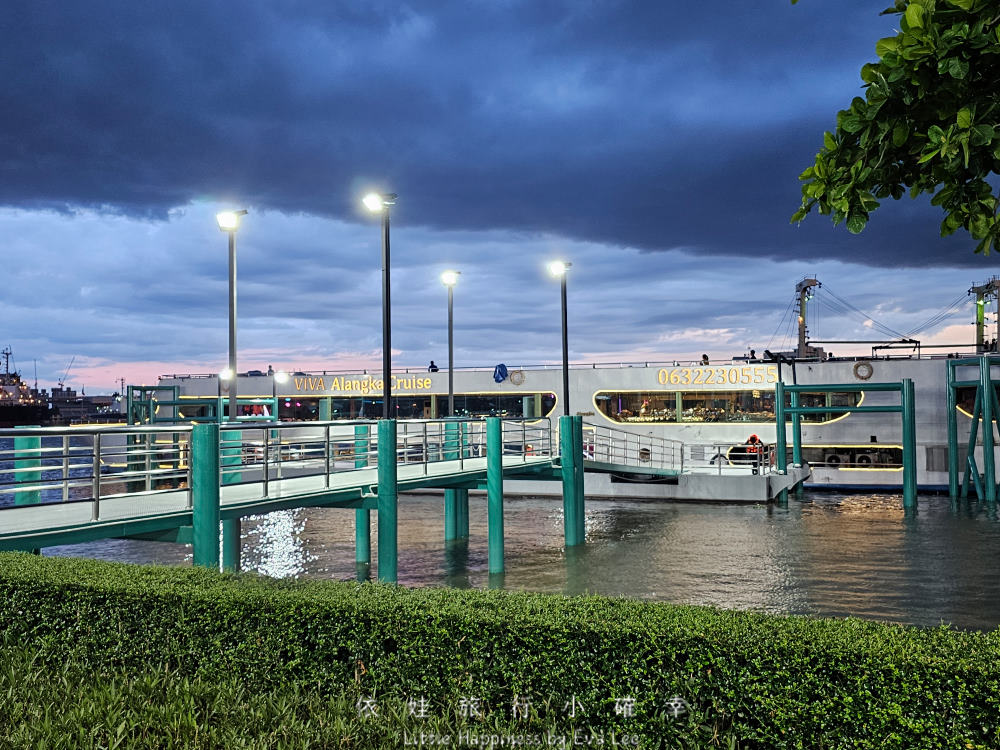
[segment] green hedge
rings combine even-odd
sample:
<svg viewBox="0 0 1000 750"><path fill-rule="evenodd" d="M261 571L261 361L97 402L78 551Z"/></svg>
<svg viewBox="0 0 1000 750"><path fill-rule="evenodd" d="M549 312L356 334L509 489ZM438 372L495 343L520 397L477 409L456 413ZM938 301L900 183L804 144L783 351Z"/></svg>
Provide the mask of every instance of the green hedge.
<svg viewBox="0 0 1000 750"><path fill-rule="evenodd" d="M795 747L1000 748L1000 635L902 627L861 621L782 617L595 597L577 597L277 580L192 569L114 564L0 553L0 624L6 641L32 648L37 663L56 670L68 660L86 669L136 674L154 665L178 676L208 681L237 680L260 691L302 686L326 695L374 696L378 700L426 697L436 713L452 711L461 696L480 697L490 719L512 727L512 697L526 696L537 714L525 727L561 721L564 703L574 696L583 709L572 725L596 732L636 732L647 746L684 746ZM690 704L688 716L673 718L665 704L676 695ZM615 699L635 699L635 717L615 714Z"/></svg>

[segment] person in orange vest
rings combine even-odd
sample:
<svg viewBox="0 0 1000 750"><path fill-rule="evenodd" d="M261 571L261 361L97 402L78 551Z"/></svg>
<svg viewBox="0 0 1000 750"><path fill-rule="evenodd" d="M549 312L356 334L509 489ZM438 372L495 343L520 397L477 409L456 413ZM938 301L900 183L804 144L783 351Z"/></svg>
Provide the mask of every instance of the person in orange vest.
<svg viewBox="0 0 1000 750"><path fill-rule="evenodd" d="M763 443L756 434L752 434L747 440L745 444L745 453L750 460L752 465L752 474L757 475L759 472L763 447Z"/></svg>

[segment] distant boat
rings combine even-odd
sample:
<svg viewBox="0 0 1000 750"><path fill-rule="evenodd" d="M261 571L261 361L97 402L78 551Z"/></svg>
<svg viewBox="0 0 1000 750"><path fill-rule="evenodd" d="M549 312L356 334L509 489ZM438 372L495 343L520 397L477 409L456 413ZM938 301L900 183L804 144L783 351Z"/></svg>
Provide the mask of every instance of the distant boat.
<svg viewBox="0 0 1000 750"><path fill-rule="evenodd" d="M50 418L49 404L45 392L28 386L21 378L19 373L10 369L11 350L8 346L0 354L4 360L4 371L0 375L0 428L48 424Z"/></svg>

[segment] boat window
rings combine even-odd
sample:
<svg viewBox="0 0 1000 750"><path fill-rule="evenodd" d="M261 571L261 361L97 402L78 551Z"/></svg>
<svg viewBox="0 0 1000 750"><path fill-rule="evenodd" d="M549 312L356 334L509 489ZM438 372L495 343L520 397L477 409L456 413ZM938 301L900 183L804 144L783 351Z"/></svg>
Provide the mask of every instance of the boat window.
<svg viewBox="0 0 1000 750"><path fill-rule="evenodd" d="M495 393L491 394L455 394L455 416L470 417L500 416L510 418L532 418L548 416L555 407L556 399L553 393L521 393L517 394ZM429 419L435 411L432 407L432 399L436 400L436 417L448 417L448 394L421 394L392 397L394 416L400 419ZM382 400L381 396L367 397L330 397L330 420L374 419L382 416ZM321 397L280 397L279 402L279 418L283 421L300 421L319 420Z"/></svg>
<svg viewBox="0 0 1000 750"><path fill-rule="evenodd" d="M805 407L844 406L858 406L863 399L863 393L799 393L799 405ZM817 423L828 422L843 416L843 412L830 412L828 413L818 413L801 415L801 423ZM786 406L790 406L790 394L786 394L785 400ZM786 421L791 421L789 417Z"/></svg>
<svg viewBox="0 0 1000 750"><path fill-rule="evenodd" d="M680 423L713 422L725 423L744 422L763 423L775 421L774 391L762 390L741 390L737 391L704 391L698 392L678 391L598 392L594 397L598 409L610 420L627 423ZM802 393L799 398L802 406L851 406L860 403L863 393ZM831 411L827 413L803 415L802 422L828 422L842 415Z"/></svg>
<svg viewBox="0 0 1000 750"><path fill-rule="evenodd" d="M754 422L774 421L774 392L763 390L740 391L669 392L665 391L626 392L599 392L594 396L598 409L612 421L631 423Z"/></svg>

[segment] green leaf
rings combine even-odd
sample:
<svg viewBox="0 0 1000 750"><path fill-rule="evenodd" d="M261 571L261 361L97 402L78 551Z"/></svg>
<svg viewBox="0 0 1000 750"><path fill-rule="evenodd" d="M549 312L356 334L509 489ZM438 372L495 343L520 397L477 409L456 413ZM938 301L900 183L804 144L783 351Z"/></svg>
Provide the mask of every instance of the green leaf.
<svg viewBox="0 0 1000 750"><path fill-rule="evenodd" d="M957 114L957 123L960 128L966 129L971 127L972 121L972 111L967 107L963 107Z"/></svg>
<svg viewBox="0 0 1000 750"><path fill-rule="evenodd" d="M892 137L892 142L895 147L900 147L906 142L909 136L909 128L904 124L900 123L893 128Z"/></svg>
<svg viewBox="0 0 1000 750"><path fill-rule="evenodd" d="M856 115L850 114L843 118L840 123L840 127L846 132L851 133L855 133L864 128L865 124L863 119Z"/></svg>
<svg viewBox="0 0 1000 750"><path fill-rule="evenodd" d="M847 220L847 229L853 234L858 234L863 231L868 221L868 215L861 213L851 213Z"/></svg>
<svg viewBox="0 0 1000 750"><path fill-rule="evenodd" d="M956 79L961 80L967 76L969 72L970 66L968 62L960 58L951 58L948 69L951 76Z"/></svg>
<svg viewBox="0 0 1000 750"><path fill-rule="evenodd" d="M947 0L950 4L967 11L971 10L974 0Z"/></svg>
<svg viewBox="0 0 1000 750"><path fill-rule="evenodd" d="M920 5L912 1L905 11L905 17L907 22L911 28L923 28L924 14L924 8Z"/></svg>
<svg viewBox="0 0 1000 750"><path fill-rule="evenodd" d="M828 151L832 151L836 150L837 145L834 136L829 132L824 132L824 146Z"/></svg>
<svg viewBox="0 0 1000 750"><path fill-rule="evenodd" d="M928 128L927 136L930 142L935 145L940 145L945 138L945 133L938 125L933 125Z"/></svg>
<svg viewBox="0 0 1000 750"><path fill-rule="evenodd" d="M876 53L879 58L884 58L887 54L897 52L899 44L898 37L888 37L879 40L876 44ZM1000 33L998 33L998 39L1000 39ZM1000 32L1000 27L998 27L998 32Z"/></svg>

